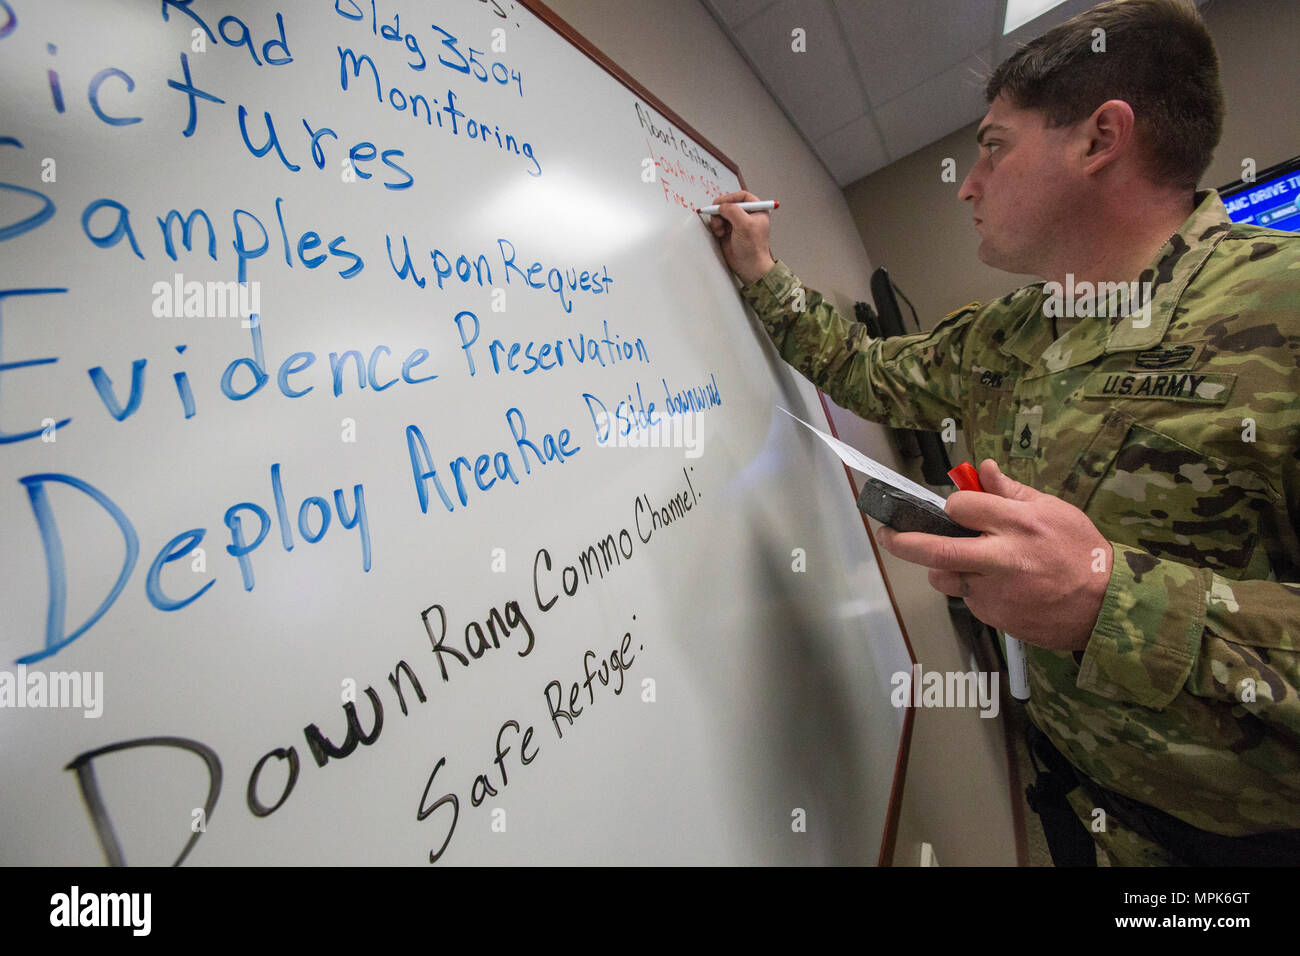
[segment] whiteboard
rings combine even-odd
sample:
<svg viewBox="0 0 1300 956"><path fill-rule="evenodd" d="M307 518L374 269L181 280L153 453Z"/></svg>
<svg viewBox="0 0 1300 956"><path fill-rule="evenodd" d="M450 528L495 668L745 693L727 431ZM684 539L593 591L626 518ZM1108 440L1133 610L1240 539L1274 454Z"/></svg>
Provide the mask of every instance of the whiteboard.
<svg viewBox="0 0 1300 956"><path fill-rule="evenodd" d="M906 714L890 705L891 676L912 662L841 466L777 406L825 426L817 392L786 368L743 306L707 230L688 208L739 184L734 170L647 94L622 84L526 6L497 2L192 3L0 1L0 75L5 87L0 146L0 528L3 592L0 754L5 806L0 862L14 864L874 863L880 855Z"/></svg>

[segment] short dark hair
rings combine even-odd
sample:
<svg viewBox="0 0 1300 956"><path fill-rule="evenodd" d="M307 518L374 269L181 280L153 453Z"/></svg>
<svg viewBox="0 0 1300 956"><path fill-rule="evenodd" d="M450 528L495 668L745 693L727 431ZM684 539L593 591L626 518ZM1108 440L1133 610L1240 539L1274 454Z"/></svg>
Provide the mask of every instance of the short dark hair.
<svg viewBox="0 0 1300 956"><path fill-rule="evenodd" d="M1050 127L1068 126L1083 120L1106 100L1121 99L1133 107L1147 174L1154 182L1194 190L1208 165L1221 135L1224 111L1217 56L1209 33L1189 0L1110 0L1056 27L1028 43L997 67L987 82L985 93L990 104L1000 93L1015 107L1043 112ZM1104 52L1093 50L1103 41Z"/></svg>

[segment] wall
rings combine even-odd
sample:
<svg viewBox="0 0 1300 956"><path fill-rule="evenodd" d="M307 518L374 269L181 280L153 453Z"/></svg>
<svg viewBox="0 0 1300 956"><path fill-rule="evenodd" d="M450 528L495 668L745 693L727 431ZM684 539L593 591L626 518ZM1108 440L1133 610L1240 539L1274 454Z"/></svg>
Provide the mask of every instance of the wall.
<svg viewBox="0 0 1300 956"><path fill-rule="evenodd" d="M604 0L553 0L550 7L738 164L751 191L782 200L774 225L773 249L810 287L817 288L849 315L854 299L870 300L868 279L873 266L842 193L702 6L692 0L666 0L652 4L614 4ZM915 865L922 839L934 844L941 864L1013 865L1015 860L1000 720L981 720L974 710L917 710L895 859L899 865ZM918 660L928 670L967 670L970 666L948 619L945 598L929 586L926 570L882 554L882 560ZM838 412L834 417L841 435L874 457L902 471L883 428ZM913 220L909 211L896 221L901 229Z"/></svg>

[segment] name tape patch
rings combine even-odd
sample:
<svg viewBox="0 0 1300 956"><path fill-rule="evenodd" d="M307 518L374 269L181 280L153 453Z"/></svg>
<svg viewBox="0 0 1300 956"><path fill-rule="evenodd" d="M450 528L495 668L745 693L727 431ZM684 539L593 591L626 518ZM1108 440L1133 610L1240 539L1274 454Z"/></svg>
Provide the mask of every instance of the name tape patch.
<svg viewBox="0 0 1300 956"><path fill-rule="evenodd" d="M982 386L997 389L1002 389L1004 385L1004 372L987 369L977 365L972 365L972 375L976 384Z"/></svg>

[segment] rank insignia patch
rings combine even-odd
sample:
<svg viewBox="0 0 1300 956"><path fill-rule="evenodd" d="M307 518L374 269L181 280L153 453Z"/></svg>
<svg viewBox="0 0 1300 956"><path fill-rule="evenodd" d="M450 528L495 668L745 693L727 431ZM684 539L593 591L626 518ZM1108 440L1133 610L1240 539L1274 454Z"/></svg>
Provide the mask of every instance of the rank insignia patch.
<svg viewBox="0 0 1300 956"><path fill-rule="evenodd" d="M1043 406L1037 405L1030 408L1021 408L1017 414L1013 428L1010 456L1014 458L1035 458L1038 452L1043 413Z"/></svg>

